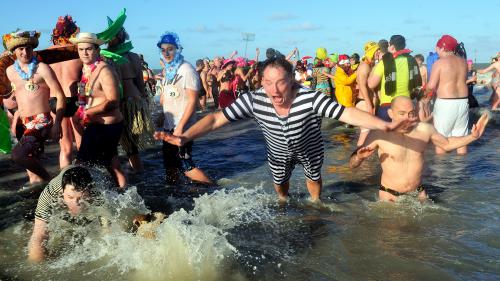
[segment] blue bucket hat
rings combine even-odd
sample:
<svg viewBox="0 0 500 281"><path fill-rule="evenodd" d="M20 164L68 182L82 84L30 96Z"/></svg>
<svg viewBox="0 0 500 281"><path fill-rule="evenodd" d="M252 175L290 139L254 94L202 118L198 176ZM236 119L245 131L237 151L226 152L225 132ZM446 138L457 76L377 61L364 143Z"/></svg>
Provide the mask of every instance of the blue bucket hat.
<svg viewBox="0 0 500 281"><path fill-rule="evenodd" d="M166 32L162 35L161 35L160 39L157 44L157 47L160 49L162 44L171 44L175 46L176 46L177 49L181 49L180 41L178 36L176 33L172 32Z"/></svg>

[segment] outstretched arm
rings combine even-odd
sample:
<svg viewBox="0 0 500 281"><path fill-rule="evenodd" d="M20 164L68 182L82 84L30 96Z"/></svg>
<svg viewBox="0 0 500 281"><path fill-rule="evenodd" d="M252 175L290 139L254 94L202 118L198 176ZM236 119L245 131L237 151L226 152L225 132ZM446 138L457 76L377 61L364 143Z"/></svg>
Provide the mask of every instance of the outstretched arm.
<svg viewBox="0 0 500 281"><path fill-rule="evenodd" d="M496 62L492 64L491 65L484 69L478 70L477 72L481 74L484 74L497 69L496 66L500 63Z"/></svg>
<svg viewBox="0 0 500 281"><path fill-rule="evenodd" d="M484 113L479 119L477 123L473 127L470 134L466 136L460 137L451 137L447 138L443 136L433 128L432 129L431 142L432 140L433 144L447 151L449 151L465 146L481 137L489 120L487 113Z"/></svg>
<svg viewBox="0 0 500 281"><path fill-rule="evenodd" d="M225 116L222 111L213 113L206 116L202 119L197 122L191 127L181 135L178 136L165 133L166 132L155 132L154 138L158 140L160 139L164 141L168 142L174 145L181 146L192 140L204 135L209 132L217 129L229 123L230 122Z"/></svg>
<svg viewBox="0 0 500 281"><path fill-rule="evenodd" d="M43 261L45 258L45 251L44 242L48 239L47 228L47 223L41 219L35 218L33 233L30 240L28 250L28 261L37 263Z"/></svg>
<svg viewBox="0 0 500 281"><path fill-rule="evenodd" d="M410 123L414 123L418 120L414 119L410 119L397 122L393 121L392 123L386 122L379 118L366 112L361 110L354 107L347 107L339 119L341 121L352 125L366 128L372 130L392 131L404 126L406 126Z"/></svg>

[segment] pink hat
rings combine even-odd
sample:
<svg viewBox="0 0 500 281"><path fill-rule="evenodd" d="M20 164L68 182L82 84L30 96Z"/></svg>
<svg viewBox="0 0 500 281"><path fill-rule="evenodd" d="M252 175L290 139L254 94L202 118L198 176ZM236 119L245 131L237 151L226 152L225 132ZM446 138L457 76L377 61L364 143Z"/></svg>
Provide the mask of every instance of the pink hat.
<svg viewBox="0 0 500 281"><path fill-rule="evenodd" d="M238 59L237 57L235 61L237 66L238 67L245 67L247 64L246 60L242 57L238 57Z"/></svg>
<svg viewBox="0 0 500 281"><path fill-rule="evenodd" d="M468 61L467 59L467 64L473 64L473 62L470 58Z"/></svg>
<svg viewBox="0 0 500 281"><path fill-rule="evenodd" d="M340 65L344 65L349 63L349 57L345 54L341 54L340 56L339 54L338 60L338 64Z"/></svg>
<svg viewBox="0 0 500 281"><path fill-rule="evenodd" d="M222 67L220 68L224 69L228 64L235 64L236 62L235 60L231 59L225 59L223 62Z"/></svg>

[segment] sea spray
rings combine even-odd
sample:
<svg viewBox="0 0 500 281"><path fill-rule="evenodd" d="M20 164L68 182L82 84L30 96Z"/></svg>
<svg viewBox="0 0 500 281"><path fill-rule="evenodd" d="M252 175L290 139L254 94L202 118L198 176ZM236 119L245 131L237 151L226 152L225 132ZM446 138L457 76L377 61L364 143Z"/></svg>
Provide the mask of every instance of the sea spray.
<svg viewBox="0 0 500 281"><path fill-rule="evenodd" d="M226 236L231 228L253 222L271 220L271 214L267 207L268 203L272 201L272 195L266 194L261 186L249 189L241 187L230 190L219 190L211 194L206 194L194 200L194 208L190 211L180 209L169 216L157 229L156 239L148 239L130 234L123 220L128 218L134 212L143 212L145 207L136 190L132 188L123 194L104 193L104 202L100 208L107 209L111 224L97 235L85 234L81 241L71 241L76 244L50 264L51 269L64 270L77 266L84 270L84 275L97 275L112 271L118 271L124 279L139 280L219 280L224 271L224 261L238 254L237 249L229 243ZM107 213L101 210L101 214Z"/></svg>

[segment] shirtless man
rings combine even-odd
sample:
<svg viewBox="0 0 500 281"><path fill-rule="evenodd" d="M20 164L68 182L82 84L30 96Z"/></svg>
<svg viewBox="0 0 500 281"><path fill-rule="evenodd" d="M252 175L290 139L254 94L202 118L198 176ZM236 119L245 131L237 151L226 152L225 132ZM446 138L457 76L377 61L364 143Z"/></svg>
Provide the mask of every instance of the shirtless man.
<svg viewBox="0 0 500 281"><path fill-rule="evenodd" d="M355 103L356 108L360 109L374 115L374 93L368 86L368 78L370 73L372 69L375 64L375 58L377 58L380 52L379 48L377 43L370 41L365 44L364 49L365 53L363 59L359 65L357 69L357 76L356 81L359 88L359 93L357 101ZM368 134L369 130L365 128L360 128L360 133L357 144L359 146L363 144L365 139Z"/></svg>
<svg viewBox="0 0 500 281"><path fill-rule="evenodd" d="M60 152L59 161L61 170L72 162L73 136L75 141L77 149L80 147L81 139L80 133L74 129L72 117L76 111L77 107L77 84L80 78L82 66L80 59L71 60L50 64L50 66L54 72L60 84L66 98L65 101L66 106L61 125L62 129L62 137L59 142L60 146ZM74 37L80 30L69 15L59 18L53 31L52 37L52 41L54 45L49 48L55 48L72 45L69 41L69 37ZM55 93L51 92L51 105L57 101Z"/></svg>
<svg viewBox="0 0 500 281"><path fill-rule="evenodd" d="M196 61L196 71L199 75L201 84L201 87L199 93L199 105L201 110L204 111L206 108L207 96L209 92L208 88L207 77L208 69L208 65L204 60L200 59Z"/></svg>
<svg viewBox="0 0 500 281"><path fill-rule="evenodd" d="M417 190L419 200L424 201L427 196L421 178L424 165L424 153L429 141L444 150L449 151L466 145L480 138L483 133L488 120L486 112L474 126L470 135L459 137L451 137L447 138L440 134L431 124L423 122L413 123L394 131L386 132L376 130L370 131L364 144L352 154L349 164L351 168L357 167L377 149L381 164L382 170L381 184L379 192L379 200L395 202L400 195ZM388 113L393 121L410 120L416 121L417 113L411 99L404 96L394 98Z"/></svg>
<svg viewBox="0 0 500 281"><path fill-rule="evenodd" d="M493 91L492 95L490 99L491 100L492 110L497 110L497 109L500 105L500 86L498 82L493 83ZM480 70L478 70L478 73L483 74L487 73L491 71L492 71L498 75L500 74L500 51L497 56L497 60L493 62L490 66L484 69Z"/></svg>
<svg viewBox="0 0 500 281"><path fill-rule="evenodd" d="M64 95L54 73L48 65L37 61L32 50L38 46L38 40L40 33L33 31L21 32L12 33L4 36L7 49L15 55L17 59L15 63L7 68L6 73L13 86L14 92L18 106L18 110L14 116L19 116L24 126L24 132L19 142L12 150L12 159L18 164L27 169L30 184L34 184L50 180L50 176L40 162L40 156L44 149L44 142L48 138L50 129L52 132L52 137L55 141L61 138L61 122L65 105L64 102ZM54 121L50 114L49 99L50 91L59 99L56 106L56 117Z"/></svg>
<svg viewBox="0 0 500 281"><path fill-rule="evenodd" d="M210 88L210 92L213 98L215 110L219 109L219 93L220 83L217 79L218 75L221 70L222 63L222 59L219 57L215 57L213 61L213 66L210 70L207 77L207 83L209 84Z"/></svg>
<svg viewBox="0 0 500 281"><path fill-rule="evenodd" d="M436 48L439 58L433 65L431 75L427 84L425 92L427 96L436 89L437 95L433 112L434 126L439 133L446 137L459 137L467 135L468 131L469 108L468 101L468 89L466 84L467 72L467 65L464 59L453 54L458 44L456 39L448 35L444 35L437 43ZM457 154L467 154L467 146L457 148ZM436 147L436 154L443 154L446 152L439 147ZM424 101L429 101L429 98L425 98Z"/></svg>
<svg viewBox="0 0 500 281"><path fill-rule="evenodd" d="M81 145L76 158L77 162L94 164L102 166L108 169L115 179L121 188L125 187L126 181L122 174L117 173L112 169L111 164L113 158L118 155L117 147L123 128L123 117L119 109L119 88L117 75L109 65L100 59L100 47L104 42L96 37L94 33L79 33L76 38L69 39L73 44L77 44L79 56L83 64L83 72L82 79L79 86L79 97L83 97L85 103L76 114L80 122L84 127Z"/></svg>

